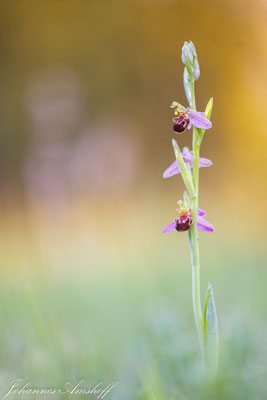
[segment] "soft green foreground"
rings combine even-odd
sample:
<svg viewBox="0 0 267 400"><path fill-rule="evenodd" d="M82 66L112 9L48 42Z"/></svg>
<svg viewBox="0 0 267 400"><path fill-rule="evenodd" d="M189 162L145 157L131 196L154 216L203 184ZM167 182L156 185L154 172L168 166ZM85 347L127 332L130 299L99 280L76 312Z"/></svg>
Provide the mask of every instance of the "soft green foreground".
<svg viewBox="0 0 267 400"><path fill-rule="evenodd" d="M242 400L267 399L266 375L267 371L266 309L267 295L266 287L267 277L265 249L257 242L246 241L229 230L227 237L220 236L226 231L220 222L214 221L219 231L212 235L201 233L201 281L202 303L208 281L212 283L216 301L220 335L220 360L218 377L213 379L206 377L202 368L200 352L194 324L191 297L191 271L186 236L177 234L163 236L158 233L166 218L162 216L162 221L154 220L155 224L143 223L135 218L104 224L97 219L94 227L92 218L83 218L76 224L47 226L43 223L18 223L18 218L11 228L9 221L0 234L0 257L2 268L2 278L0 284L0 397L7 393L13 380L19 378L31 383L31 387L63 389L67 382L73 385L84 378L83 387L93 387L100 382L107 384L116 381L120 382L104 397L109 399L196 400ZM79 396L56 393L47 398L97 398L89 395ZM44 396L29 395L24 398L44 399ZM9 395L9 399L22 399L21 395ZM153 221L149 213L143 220Z"/></svg>
<svg viewBox="0 0 267 400"><path fill-rule="evenodd" d="M66 382L74 383L85 378L84 386L92 387L100 381L107 383L120 381L106 397L114 399L234 399L263 399L267 397L266 378L266 293L265 289L267 276L261 257L250 259L249 253L235 256L235 267L229 265L230 256L221 257L216 270L209 263L202 273L203 283L210 279L214 285L220 326L220 366L218 378L212 381L205 378L201 368L200 353L193 321L191 302L189 266L174 265L174 259L171 255L163 267L161 259L155 260L152 255L146 254L149 267L139 264L135 269L133 261L123 269L105 270L92 274L77 271L64 275L61 269L57 274L36 272L23 279L21 272L1 281L0 304L1 337L0 350L1 374L1 395L7 392L12 380L19 378L32 382L32 386L49 388L54 387L63 389ZM54 395L53 398L80 398L76 395ZM85 394L82 398L97 398ZM7 398L22 398L11 395Z"/></svg>

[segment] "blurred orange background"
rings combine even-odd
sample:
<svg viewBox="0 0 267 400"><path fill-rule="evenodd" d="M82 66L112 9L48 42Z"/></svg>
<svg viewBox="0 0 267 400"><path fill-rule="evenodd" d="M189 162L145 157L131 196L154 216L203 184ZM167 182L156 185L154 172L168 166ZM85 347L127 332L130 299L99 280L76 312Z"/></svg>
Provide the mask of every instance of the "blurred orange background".
<svg viewBox="0 0 267 400"><path fill-rule="evenodd" d="M257 248L260 236L264 234L267 214L264 204L267 172L264 150L267 143L266 126L266 71L267 63L266 30L267 4L263 1L191 1L156 0L94 1L70 0L66 2L56 1L10 1L0 5L0 49L1 53L0 74L0 129L1 133L0 164L2 257L8 249L8 261L13 246L16 255L27 252L26 240L37 241L47 255L47 247L67 248L65 234L73 244L73 235L85 251L100 248L105 244L111 253L119 254L134 243L139 246L161 240L161 230L175 215L176 202L183 194L182 180L174 177L164 181L161 173L174 159L171 141L173 136L170 104L174 99L186 105L182 81L183 66L180 55L184 40L192 40L197 49L202 74L196 84L197 108L202 111L210 97L214 96L213 129L206 133L201 150L202 156L212 159L214 166L200 171L200 206L207 210L209 220L216 226L216 235L205 239L206 244L226 240L229 246L234 242ZM191 131L176 137L181 147L191 144ZM13 263L18 267L23 257ZM96 257L101 257L96 249Z"/></svg>

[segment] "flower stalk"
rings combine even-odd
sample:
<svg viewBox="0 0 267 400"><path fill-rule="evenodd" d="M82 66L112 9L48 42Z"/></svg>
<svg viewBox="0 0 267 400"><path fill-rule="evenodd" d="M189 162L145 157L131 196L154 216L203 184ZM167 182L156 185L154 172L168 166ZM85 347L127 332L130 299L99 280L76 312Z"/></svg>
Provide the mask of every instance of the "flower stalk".
<svg viewBox="0 0 267 400"><path fill-rule="evenodd" d="M191 253L192 275L192 297L194 316L201 349L202 354L204 357L204 338L202 314L201 304L200 285L200 269L199 250L199 246L197 226L197 216L199 192L199 154L200 150L199 135L198 128L193 127L193 137L192 141L193 157L193 184L195 196L193 199L191 196L192 210L192 217L195 222L193 224L190 231L191 245ZM196 110L196 106L194 86L194 79L192 79L187 90L190 94L190 98L192 99L192 104L190 105L193 110Z"/></svg>
<svg viewBox="0 0 267 400"><path fill-rule="evenodd" d="M200 287L200 272L199 249L197 226L197 215L199 191L199 150L200 146L199 139L199 133L197 128L193 126L193 138L192 142L193 156L193 177L192 177L195 196L191 197L192 211L192 217L194 221L190 230L190 234L189 238L190 246L192 270L192 297L194 317L200 344L202 354L204 357L204 336L201 304ZM189 56L185 61L184 76L184 85L187 98L191 109L196 111L196 107L193 72L190 73L191 68L187 66L190 65ZM183 48L187 48L186 44ZM194 53L196 55L195 50Z"/></svg>
<svg viewBox="0 0 267 400"><path fill-rule="evenodd" d="M163 233L167 233L174 230L181 231L187 231L189 245L191 257L192 271L192 296L194 317L202 354L209 371L216 372L218 361L218 328L215 304L212 288L210 284L208 286L204 314L202 314L200 284L200 270L198 229L213 232L215 228L203 217L206 215L205 211L199 208L199 168L212 165L211 161L204 158L200 158L200 146L206 129L210 129L212 125L210 120L213 104L213 98L209 100L204 113L196 111L196 106L194 84L195 80L199 78L200 72L196 50L192 42L185 42L182 51L182 60L185 65L183 79L185 92L189 105L187 109L178 103L173 101L171 108L175 108L174 129L175 133L181 133L193 126L192 147L192 153L185 149L181 152L177 143L173 138L172 142L177 162L170 165L164 173L162 177L167 178L180 173L188 193L184 192L184 202L179 201L180 208L178 209L179 217L163 229Z"/></svg>
<svg viewBox="0 0 267 400"><path fill-rule="evenodd" d="M199 245L197 228L197 224L193 223L191 230L191 239L192 255L191 259L192 267L192 295L194 315L201 348L203 354L204 349L203 348L204 344L203 329L202 312L201 308L200 285L200 272L199 249ZM193 154L194 158L193 169L193 183L195 194L195 198L191 199L192 203L192 216L195 222L196 221L198 206L198 200L199 192L198 188L199 184L199 169L198 165L199 161L199 156L198 133L197 128L193 128Z"/></svg>

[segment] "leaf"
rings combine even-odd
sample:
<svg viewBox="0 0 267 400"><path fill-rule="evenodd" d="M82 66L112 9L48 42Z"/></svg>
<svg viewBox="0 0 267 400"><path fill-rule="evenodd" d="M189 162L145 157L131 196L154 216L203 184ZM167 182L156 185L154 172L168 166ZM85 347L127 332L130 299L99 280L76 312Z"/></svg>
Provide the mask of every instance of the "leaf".
<svg viewBox="0 0 267 400"><path fill-rule="evenodd" d="M204 338L204 354L205 360L208 370L216 374L218 365L219 338L218 337L218 325L215 305L212 287L209 282L206 297L206 302L204 310L203 320Z"/></svg>
<svg viewBox="0 0 267 400"><path fill-rule="evenodd" d="M179 147L175 139L172 139L172 143L177 161L179 166L184 183L190 195L191 199L195 197L195 193L191 175L187 168L186 163L185 165L184 159L182 155Z"/></svg>
<svg viewBox="0 0 267 400"><path fill-rule="evenodd" d="M204 117L210 120L213 107L213 98L210 98L210 99L207 104L204 114ZM198 129L199 133L198 144L200 145L202 141L205 131L205 129Z"/></svg>

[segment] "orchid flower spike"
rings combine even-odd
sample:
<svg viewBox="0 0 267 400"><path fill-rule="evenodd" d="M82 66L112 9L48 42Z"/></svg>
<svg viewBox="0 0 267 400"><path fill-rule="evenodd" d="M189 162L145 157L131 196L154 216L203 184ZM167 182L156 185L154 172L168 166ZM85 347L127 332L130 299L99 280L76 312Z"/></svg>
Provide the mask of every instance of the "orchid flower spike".
<svg viewBox="0 0 267 400"><path fill-rule="evenodd" d="M172 176L180 173L180 169L177 160L176 160L164 171L163 176L163 178L168 178ZM191 168L193 167L193 161L194 159L193 154L186 146L183 150L182 155L186 164ZM212 165L212 161L206 158L200 157L199 160L199 168L204 167L208 167Z"/></svg>
<svg viewBox="0 0 267 400"><path fill-rule="evenodd" d="M177 210L179 215L178 218L174 219L172 223L168 225L163 229L162 233L165 234L175 230L180 231L186 231L189 229L193 222L192 213L190 208L185 207L185 206L181 200L179 201L178 202L178 208ZM199 208L198 207L197 224L197 229L209 232L214 232L214 227L203 217L207 214L206 213L203 209Z"/></svg>
<svg viewBox="0 0 267 400"><path fill-rule="evenodd" d="M190 129L192 125L198 128L203 129L209 129L212 127L212 123L208 119L204 117L204 112L200 112L192 110L189 108L186 109L185 107L174 101L170 107L176 109L174 110L175 118L174 117L173 120L174 124L173 129L176 133L180 133L184 132L186 128Z"/></svg>

